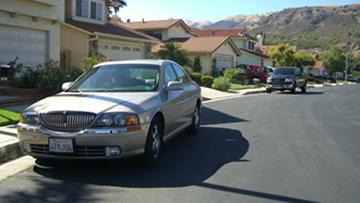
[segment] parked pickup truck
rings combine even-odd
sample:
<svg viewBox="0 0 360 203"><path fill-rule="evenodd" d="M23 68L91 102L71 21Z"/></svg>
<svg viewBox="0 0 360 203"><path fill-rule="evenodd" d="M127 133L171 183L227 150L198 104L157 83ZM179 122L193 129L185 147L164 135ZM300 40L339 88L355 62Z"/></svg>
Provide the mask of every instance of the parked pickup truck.
<svg viewBox="0 0 360 203"><path fill-rule="evenodd" d="M306 74L301 72L301 68L280 68L274 69L273 73L267 78L267 86L266 90L268 94L275 90L285 91L290 89L291 93L295 93L296 89L300 88L302 93L306 93L307 79Z"/></svg>

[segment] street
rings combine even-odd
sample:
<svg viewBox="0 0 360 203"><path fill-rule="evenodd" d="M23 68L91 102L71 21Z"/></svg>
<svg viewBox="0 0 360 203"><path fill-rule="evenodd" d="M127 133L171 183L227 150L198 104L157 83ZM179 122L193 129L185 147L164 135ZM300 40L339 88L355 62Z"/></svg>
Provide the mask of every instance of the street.
<svg viewBox="0 0 360 203"><path fill-rule="evenodd" d="M139 157L112 162L63 163L53 166L36 165L21 173L0 182L0 202L144 202L148 203L169 202L310 202L360 202L360 85L351 86L333 87L309 89L307 94L274 93L253 95L205 103L202 116L202 127L197 135L182 134L167 144L160 164L153 168L144 168L139 162Z"/></svg>

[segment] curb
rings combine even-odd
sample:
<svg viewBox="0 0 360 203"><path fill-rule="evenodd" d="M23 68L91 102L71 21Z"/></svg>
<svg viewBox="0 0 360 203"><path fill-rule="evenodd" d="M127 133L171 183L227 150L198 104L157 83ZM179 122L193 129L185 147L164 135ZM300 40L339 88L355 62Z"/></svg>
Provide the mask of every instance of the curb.
<svg viewBox="0 0 360 203"><path fill-rule="evenodd" d="M5 143L0 146L0 164L19 157L23 155L20 146L19 141L20 140L16 139Z"/></svg>
<svg viewBox="0 0 360 203"><path fill-rule="evenodd" d="M261 93L266 93L266 90L260 89L259 90L255 90L246 92L242 95L247 95Z"/></svg>

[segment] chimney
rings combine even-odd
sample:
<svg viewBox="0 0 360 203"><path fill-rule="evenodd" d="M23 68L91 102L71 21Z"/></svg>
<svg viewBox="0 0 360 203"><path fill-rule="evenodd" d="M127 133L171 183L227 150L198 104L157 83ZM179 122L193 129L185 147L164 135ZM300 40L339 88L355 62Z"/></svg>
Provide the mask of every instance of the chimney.
<svg viewBox="0 0 360 203"><path fill-rule="evenodd" d="M129 19L127 19L127 23L130 23L132 21Z"/></svg>
<svg viewBox="0 0 360 203"><path fill-rule="evenodd" d="M145 21L143 17L142 19L142 23L145 23Z"/></svg>

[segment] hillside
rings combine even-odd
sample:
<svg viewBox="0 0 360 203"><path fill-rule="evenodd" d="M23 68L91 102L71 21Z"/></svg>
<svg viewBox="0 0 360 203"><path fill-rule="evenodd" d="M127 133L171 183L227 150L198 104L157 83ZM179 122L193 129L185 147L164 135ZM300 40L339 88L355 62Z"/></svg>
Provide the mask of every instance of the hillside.
<svg viewBox="0 0 360 203"><path fill-rule="evenodd" d="M237 16L231 17L204 27L209 29L226 28L235 28L246 27L251 32L255 34L261 32L265 34L265 42L269 44L274 44L287 42L300 48L317 48L315 47L325 48L333 44L337 45L349 42L360 45L360 4L354 4L342 6L306 7L285 9L279 12L272 13L267 15Z"/></svg>

